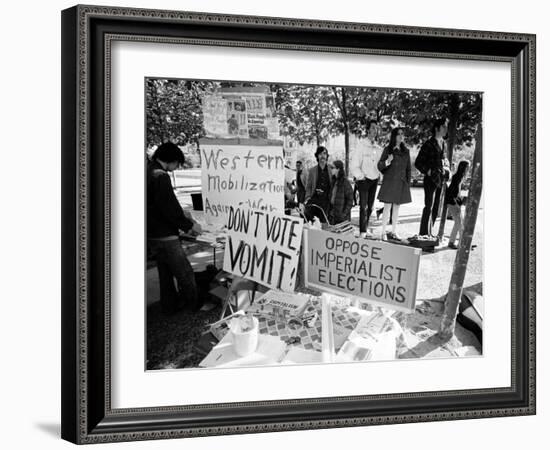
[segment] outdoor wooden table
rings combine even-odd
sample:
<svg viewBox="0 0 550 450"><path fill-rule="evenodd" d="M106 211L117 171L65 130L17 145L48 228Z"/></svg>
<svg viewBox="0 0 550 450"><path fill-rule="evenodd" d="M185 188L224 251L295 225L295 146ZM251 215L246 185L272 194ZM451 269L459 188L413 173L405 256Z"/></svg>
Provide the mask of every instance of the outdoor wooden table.
<svg viewBox="0 0 550 450"><path fill-rule="evenodd" d="M193 261L197 259L196 255L201 252L186 252L194 271L198 271L199 265L201 270L205 269L207 265L211 264L218 268L218 263L223 264L223 252L224 246L223 242L213 241L208 235L208 239L201 235L195 236L183 233L179 234L184 246L187 244L195 244L203 248L207 248L212 251L212 256L203 263L200 261ZM217 252L221 250L222 256L218 262Z"/></svg>

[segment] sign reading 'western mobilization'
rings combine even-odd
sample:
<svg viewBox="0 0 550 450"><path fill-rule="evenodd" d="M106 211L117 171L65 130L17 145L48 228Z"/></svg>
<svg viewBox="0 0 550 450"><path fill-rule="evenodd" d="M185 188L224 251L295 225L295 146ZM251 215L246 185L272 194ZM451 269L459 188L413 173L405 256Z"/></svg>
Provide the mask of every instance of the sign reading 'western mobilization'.
<svg viewBox="0 0 550 450"><path fill-rule="evenodd" d="M257 282L268 287L285 291L294 291L299 251L302 237L303 222L301 218L265 211L255 210L248 208L229 208L227 226L228 231L226 240L223 270Z"/></svg>
<svg viewBox="0 0 550 450"><path fill-rule="evenodd" d="M222 226L226 224L230 207L236 208L242 206L268 211L278 211L283 212L284 204L284 162L283 151L281 147L269 146L265 147L204 145L201 148L203 206L207 223Z"/></svg>
<svg viewBox="0 0 550 450"><path fill-rule="evenodd" d="M420 249L378 241L361 239L314 229L309 229L305 231L304 254L305 280L306 287L311 287L345 296L359 297L370 303L390 309L412 312L415 306L416 292L420 254Z"/></svg>

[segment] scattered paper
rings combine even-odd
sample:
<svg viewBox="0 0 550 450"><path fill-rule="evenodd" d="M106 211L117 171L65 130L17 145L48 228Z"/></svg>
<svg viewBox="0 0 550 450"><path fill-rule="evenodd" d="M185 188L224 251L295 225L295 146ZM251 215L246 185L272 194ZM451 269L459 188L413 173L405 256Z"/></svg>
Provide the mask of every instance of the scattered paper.
<svg viewBox="0 0 550 450"><path fill-rule="evenodd" d="M266 335L259 335L258 342L258 346L255 352L245 357L238 356L234 350L233 345L233 335L230 331L225 336L200 363L198 367L235 367L258 366L273 365L278 363L284 353L287 345L277 337Z"/></svg>
<svg viewBox="0 0 550 450"><path fill-rule="evenodd" d="M282 365L289 364L299 364L318 363L322 363L322 353L314 350L308 350L298 347L292 346L284 358L281 362Z"/></svg>

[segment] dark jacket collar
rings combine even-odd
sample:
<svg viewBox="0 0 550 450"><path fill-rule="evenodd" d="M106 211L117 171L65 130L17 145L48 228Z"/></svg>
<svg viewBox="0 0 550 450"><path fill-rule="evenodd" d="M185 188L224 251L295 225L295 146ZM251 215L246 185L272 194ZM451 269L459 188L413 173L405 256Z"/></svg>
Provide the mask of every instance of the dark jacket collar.
<svg viewBox="0 0 550 450"><path fill-rule="evenodd" d="M167 171L162 167L158 161L153 159L149 161L149 167L153 170L159 170L159 169L165 172Z"/></svg>

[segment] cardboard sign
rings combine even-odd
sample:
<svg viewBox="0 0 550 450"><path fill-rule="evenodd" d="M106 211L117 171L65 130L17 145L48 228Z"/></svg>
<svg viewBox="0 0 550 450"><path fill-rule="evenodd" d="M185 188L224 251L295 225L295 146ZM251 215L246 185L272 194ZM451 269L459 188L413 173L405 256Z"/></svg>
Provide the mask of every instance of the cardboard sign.
<svg viewBox="0 0 550 450"><path fill-rule="evenodd" d="M228 214L227 227L227 235L225 249L223 270L254 281L271 288L290 292L294 290L303 226L303 220L298 217L247 208L235 208L231 207Z"/></svg>
<svg viewBox="0 0 550 450"><path fill-rule="evenodd" d="M282 147L272 146L252 146L202 145L201 150L201 169L203 205L206 222L220 227L226 224L230 207L246 206L251 208L269 211L284 211L284 179L285 173Z"/></svg>
<svg viewBox="0 0 550 450"><path fill-rule="evenodd" d="M421 250L415 248L378 241L360 239L352 236L333 233L315 229L306 229L304 235L304 256L305 286L349 297L357 297L369 303L389 309L412 312L415 306L418 273Z"/></svg>

